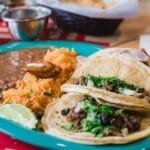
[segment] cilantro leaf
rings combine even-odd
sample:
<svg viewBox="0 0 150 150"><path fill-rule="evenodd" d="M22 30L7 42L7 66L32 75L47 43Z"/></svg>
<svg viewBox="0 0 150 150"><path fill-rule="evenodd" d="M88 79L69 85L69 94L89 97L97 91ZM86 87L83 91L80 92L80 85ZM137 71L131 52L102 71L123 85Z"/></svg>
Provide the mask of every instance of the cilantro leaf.
<svg viewBox="0 0 150 150"><path fill-rule="evenodd" d="M105 115L109 115L113 114L113 111L111 106L107 105L100 105L99 110L99 111Z"/></svg>
<svg viewBox="0 0 150 150"><path fill-rule="evenodd" d="M125 109L117 109L114 113L115 116L121 116L123 114L124 110Z"/></svg>
<svg viewBox="0 0 150 150"><path fill-rule="evenodd" d="M104 88L105 86L109 86L113 92L114 91L119 92L118 89L121 88L126 88L132 90L133 90L139 93L143 91L144 89L137 86L135 86L131 84L129 84L124 81L119 79L120 78L114 77L101 77L103 76L96 77L92 75L88 74L87 77L87 79L92 81L95 87L100 88Z"/></svg>
<svg viewBox="0 0 150 150"><path fill-rule="evenodd" d="M73 129L73 125L71 123L67 123L69 124L63 125L60 127L62 128L69 131Z"/></svg>

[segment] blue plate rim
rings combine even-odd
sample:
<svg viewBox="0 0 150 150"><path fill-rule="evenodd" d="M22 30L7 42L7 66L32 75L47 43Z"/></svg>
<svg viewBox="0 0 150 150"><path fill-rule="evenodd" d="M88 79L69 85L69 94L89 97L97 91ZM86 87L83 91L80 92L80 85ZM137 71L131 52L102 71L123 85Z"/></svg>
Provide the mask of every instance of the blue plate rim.
<svg viewBox="0 0 150 150"><path fill-rule="evenodd" d="M0 131L5 133L17 139L22 141L42 148L51 149L57 149L62 150L60 149L75 150L78 148L78 149L95 150L99 149L100 150L108 150L111 148L112 150L123 149L121 150L126 150L130 148L135 149L143 149L150 148L150 142L149 138L142 140L138 142L133 143L124 145L113 145L96 146L81 144L71 142L60 139L59 138L47 135L44 133L32 130L27 129L15 123L5 119L1 118L0 119ZM42 45L40 48L45 48L43 47L44 45L49 46L55 45L54 46L60 45L58 47L62 46L63 44L66 45L74 45L71 47L76 47L77 45L82 47L83 46L93 48L93 50L98 51L96 50L104 48L103 46L99 46L99 45L82 42L68 41L57 41L53 40L51 41L44 41L24 42L15 42L7 44L0 46L0 53L11 51L18 50L26 48L39 48L39 44L40 45Z"/></svg>
<svg viewBox="0 0 150 150"><path fill-rule="evenodd" d="M99 45L92 43L78 41L77 43L77 41L65 40L46 40L44 41L27 41L21 42L15 41L17 42L11 42L6 44L0 45L0 53L4 52L8 52L13 49L17 47L19 48L15 50L20 50L24 48L43 48L43 44L45 47L46 48L48 48L50 43L53 44L58 43L59 46L59 42L61 46L63 44L65 45L69 43L69 44L72 43L76 45L80 45L79 44L97 48L97 49L101 48L105 48L105 46ZM31 44L33 45L30 45Z"/></svg>

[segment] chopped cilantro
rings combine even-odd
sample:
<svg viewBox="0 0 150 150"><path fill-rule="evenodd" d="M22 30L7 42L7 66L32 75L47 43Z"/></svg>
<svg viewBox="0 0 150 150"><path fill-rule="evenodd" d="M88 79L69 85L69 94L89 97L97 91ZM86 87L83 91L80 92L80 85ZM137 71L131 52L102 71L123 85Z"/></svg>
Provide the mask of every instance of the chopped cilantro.
<svg viewBox="0 0 150 150"><path fill-rule="evenodd" d="M101 77L103 76L96 77L92 75L88 74L87 77L87 79L92 81L95 87L99 88L103 88L109 86L109 87L111 90L112 91L119 92L119 88L126 88L132 90L133 90L139 93L143 91L143 88L138 87L131 84L129 84L124 81L119 79L120 78L114 77Z"/></svg>
<svg viewBox="0 0 150 150"><path fill-rule="evenodd" d="M109 130L115 130L116 128L116 126L114 126L110 123L109 119L110 120L114 118L114 119L124 114L124 109L117 108L109 105L100 104L96 102L96 101L89 97L84 97L82 101L78 103L82 104L83 107L81 108L85 115L83 118L81 118L79 125L76 125L77 122L76 122L78 118L73 118L73 122L69 124L63 125L62 127L63 129L71 131L69 130L77 131L75 130L79 131L79 129L83 131L84 132L88 132L92 133L97 137L101 138L105 135L103 135L104 131ZM68 110L67 109L63 109L64 113L68 112Z"/></svg>
<svg viewBox="0 0 150 150"><path fill-rule="evenodd" d="M92 101L88 99L85 99L83 102L83 103L85 107L89 107L93 105Z"/></svg>
<svg viewBox="0 0 150 150"><path fill-rule="evenodd" d="M113 113L112 108L111 106L107 105L100 105L99 110L99 111L105 115L111 115Z"/></svg>
<svg viewBox="0 0 150 150"><path fill-rule="evenodd" d="M96 137L101 138L105 137L104 136L103 133L100 133L96 135Z"/></svg>
<svg viewBox="0 0 150 150"><path fill-rule="evenodd" d="M106 130L111 130L116 129L116 127L111 125L112 126L107 126L103 129Z"/></svg>
<svg viewBox="0 0 150 150"><path fill-rule="evenodd" d="M83 131L87 132L88 130L90 132L93 128L101 125L101 123L99 119L95 119L94 121L89 120L86 118L84 118L81 123L82 123Z"/></svg>
<svg viewBox="0 0 150 150"><path fill-rule="evenodd" d="M103 126L98 126L94 128L91 130L92 133L96 135L98 133L102 132L103 130Z"/></svg>
<svg viewBox="0 0 150 150"><path fill-rule="evenodd" d="M85 99L82 103L84 107L84 110L89 113L96 112L98 108L97 109L97 105L96 107L93 102L89 99Z"/></svg>
<svg viewBox="0 0 150 150"><path fill-rule="evenodd" d="M96 112L98 109L96 106L92 106L88 108L88 113Z"/></svg>
<svg viewBox="0 0 150 150"><path fill-rule="evenodd" d="M69 131L73 129L73 125L70 123L67 124L60 127L62 128Z"/></svg>
<svg viewBox="0 0 150 150"><path fill-rule="evenodd" d="M123 113L124 109L117 109L114 113L115 116L121 116Z"/></svg>

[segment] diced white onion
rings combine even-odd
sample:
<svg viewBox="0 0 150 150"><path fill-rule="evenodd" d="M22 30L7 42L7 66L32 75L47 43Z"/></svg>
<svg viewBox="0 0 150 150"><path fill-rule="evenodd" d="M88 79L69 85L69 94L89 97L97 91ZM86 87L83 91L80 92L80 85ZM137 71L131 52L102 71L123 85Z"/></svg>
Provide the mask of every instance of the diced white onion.
<svg viewBox="0 0 150 150"><path fill-rule="evenodd" d="M119 92L122 94L129 96L139 96L141 94L136 92L136 91L125 88L119 88Z"/></svg>
<svg viewBox="0 0 150 150"><path fill-rule="evenodd" d="M94 87L94 83L90 80L88 80L87 85L87 87Z"/></svg>
<svg viewBox="0 0 150 150"><path fill-rule="evenodd" d="M77 105L77 106L74 110L74 112L78 113L82 108L84 108L83 104L79 102Z"/></svg>

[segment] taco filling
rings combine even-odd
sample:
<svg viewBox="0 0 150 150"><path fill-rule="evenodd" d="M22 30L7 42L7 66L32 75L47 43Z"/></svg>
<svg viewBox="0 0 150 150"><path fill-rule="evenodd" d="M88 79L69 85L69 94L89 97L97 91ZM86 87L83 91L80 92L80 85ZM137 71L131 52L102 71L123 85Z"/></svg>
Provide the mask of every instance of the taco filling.
<svg viewBox="0 0 150 150"><path fill-rule="evenodd" d="M106 90L112 92L118 93L129 96L133 96L144 99L148 102L150 102L150 93L143 88L141 88L137 86L130 84L129 84L124 81L119 79L120 78L114 77L103 77L101 76L97 77L89 74L86 76L82 76L79 78L75 80L74 79L74 84L79 85L91 87L93 87Z"/></svg>
<svg viewBox="0 0 150 150"><path fill-rule="evenodd" d="M69 123L66 124L62 126L61 127L66 130L78 132L88 132L93 134L97 137L102 138L100 137L113 136L125 136L132 132L139 131L140 129L140 121L141 121L140 117L136 117L133 113L134 112L129 111L119 108L113 107L109 105L103 104L99 104L96 99L93 98L89 96L84 96L82 100L76 104L73 108L69 108L63 109L61 111L61 115L65 116L67 119Z"/></svg>

